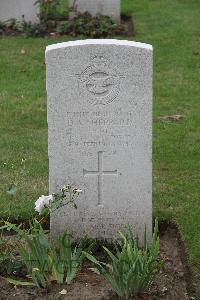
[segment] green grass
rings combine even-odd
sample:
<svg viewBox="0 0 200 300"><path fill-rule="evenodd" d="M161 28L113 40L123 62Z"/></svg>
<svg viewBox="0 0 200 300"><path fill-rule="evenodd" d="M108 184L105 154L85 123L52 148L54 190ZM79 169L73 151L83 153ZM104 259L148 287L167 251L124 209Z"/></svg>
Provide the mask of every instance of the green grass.
<svg viewBox="0 0 200 300"><path fill-rule="evenodd" d="M154 209L154 215L162 219L175 220L179 227L187 248L190 262L197 277L197 295L200 300L200 207L199 203L200 187L200 107L199 103L200 85L200 20L199 16L200 8L199 0L122 0L122 11L133 15L137 34L135 40L151 43L154 47L154 154L153 158L154 172L154 191L153 195ZM65 37L57 39L42 39L4 38L0 40L0 147L1 151L0 160L0 217L7 217L28 219L33 212L34 202L40 194L48 194L48 167L47 144L46 103L44 52L46 45L70 39ZM172 123L162 123L158 121L158 116L180 114L185 117L180 121ZM15 184L18 189L16 197L11 199L6 192L11 184ZM26 50L25 54L21 54L21 48Z"/></svg>

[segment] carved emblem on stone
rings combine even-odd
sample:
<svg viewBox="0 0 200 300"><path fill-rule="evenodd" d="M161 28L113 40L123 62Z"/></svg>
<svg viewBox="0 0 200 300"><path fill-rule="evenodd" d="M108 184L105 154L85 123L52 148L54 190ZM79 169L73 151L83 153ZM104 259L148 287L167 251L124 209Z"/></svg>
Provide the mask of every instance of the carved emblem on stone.
<svg viewBox="0 0 200 300"><path fill-rule="evenodd" d="M109 61L102 56L98 55L93 57L90 64L81 74L78 74L79 85L80 91L84 93L91 104L96 105L105 105L110 103L114 101L119 93L120 89L120 84L122 76L116 74L115 70L109 68Z"/></svg>

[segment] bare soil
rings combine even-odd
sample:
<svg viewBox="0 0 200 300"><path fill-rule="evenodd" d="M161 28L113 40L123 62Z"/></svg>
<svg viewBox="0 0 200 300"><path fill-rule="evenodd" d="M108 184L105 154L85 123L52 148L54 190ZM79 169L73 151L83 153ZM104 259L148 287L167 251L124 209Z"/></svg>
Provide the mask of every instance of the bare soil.
<svg viewBox="0 0 200 300"><path fill-rule="evenodd" d="M194 290L192 282L192 275L187 263L186 255L183 243L180 238L177 228L173 225L168 226L164 225L160 231L160 258L165 259L165 267L156 279L148 293L132 298L135 300L150 300L154 299L173 300L195 300ZM34 299L41 300L56 300L60 299L65 300L109 300L113 300L118 299L107 282L100 276L90 271L86 264L79 273L75 282L71 286L52 284L48 290L40 289L33 287L15 287L7 282L3 277L0 277L0 300L9 300L13 299L20 300L30 300ZM59 294L62 290L66 294Z"/></svg>

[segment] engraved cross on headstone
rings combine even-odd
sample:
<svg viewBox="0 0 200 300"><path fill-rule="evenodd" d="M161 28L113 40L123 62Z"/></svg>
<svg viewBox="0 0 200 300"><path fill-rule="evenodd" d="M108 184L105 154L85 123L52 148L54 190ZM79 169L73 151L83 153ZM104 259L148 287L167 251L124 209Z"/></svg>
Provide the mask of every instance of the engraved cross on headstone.
<svg viewBox="0 0 200 300"><path fill-rule="evenodd" d="M117 175L117 170L111 171L104 171L103 168L103 151L99 151L98 154L98 170L96 171L89 171L85 169L83 169L83 174L84 176L93 175L97 175L98 177L98 205L101 206L103 205L103 175Z"/></svg>

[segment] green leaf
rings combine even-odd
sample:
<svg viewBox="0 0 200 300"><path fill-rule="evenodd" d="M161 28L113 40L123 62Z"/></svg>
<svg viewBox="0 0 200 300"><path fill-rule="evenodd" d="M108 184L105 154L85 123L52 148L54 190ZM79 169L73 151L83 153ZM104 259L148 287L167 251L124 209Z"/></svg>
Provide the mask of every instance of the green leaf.
<svg viewBox="0 0 200 300"><path fill-rule="evenodd" d="M103 248L107 253L109 255L113 262L116 262L117 258L115 256L109 249L104 246L103 247Z"/></svg>
<svg viewBox="0 0 200 300"><path fill-rule="evenodd" d="M95 257L88 253L83 251L83 253L87 258L89 260L97 265L101 267L101 264L100 263Z"/></svg>
<svg viewBox="0 0 200 300"><path fill-rule="evenodd" d="M24 286L34 286L36 285L32 282L29 282L17 280L10 278L6 278L6 280L10 283L15 285L15 286L19 285Z"/></svg>

